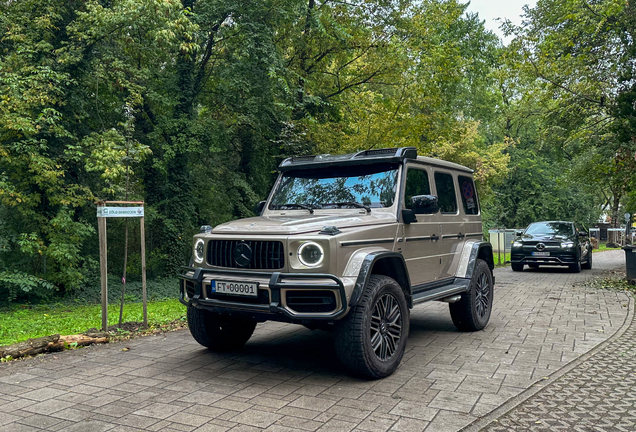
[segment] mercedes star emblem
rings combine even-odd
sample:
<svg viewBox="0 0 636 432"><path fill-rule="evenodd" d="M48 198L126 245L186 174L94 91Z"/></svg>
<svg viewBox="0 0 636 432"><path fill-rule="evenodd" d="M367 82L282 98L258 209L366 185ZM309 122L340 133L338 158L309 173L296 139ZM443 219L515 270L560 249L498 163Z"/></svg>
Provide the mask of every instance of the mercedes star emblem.
<svg viewBox="0 0 636 432"><path fill-rule="evenodd" d="M544 243L539 243L536 245L536 249L539 251L541 251L545 250L546 246Z"/></svg>
<svg viewBox="0 0 636 432"><path fill-rule="evenodd" d="M234 261L238 267L244 268L248 267L251 261L253 252L249 245L244 242L240 242L234 249L233 253L233 257Z"/></svg>

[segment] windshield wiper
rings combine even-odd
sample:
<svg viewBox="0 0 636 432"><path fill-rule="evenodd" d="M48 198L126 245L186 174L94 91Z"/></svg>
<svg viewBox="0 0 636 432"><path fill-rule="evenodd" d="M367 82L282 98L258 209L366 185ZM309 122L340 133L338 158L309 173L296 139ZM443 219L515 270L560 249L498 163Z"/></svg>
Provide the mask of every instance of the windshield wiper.
<svg viewBox="0 0 636 432"><path fill-rule="evenodd" d="M310 214L314 214L314 207L309 205L296 203L287 203L285 204L279 204L278 207L297 207L303 209L308 210Z"/></svg>
<svg viewBox="0 0 636 432"><path fill-rule="evenodd" d="M325 203L321 205L324 206L331 206L329 205L338 206L352 206L357 208L361 208L365 209L367 213L371 213L371 209L369 206L356 202L337 202L333 203Z"/></svg>

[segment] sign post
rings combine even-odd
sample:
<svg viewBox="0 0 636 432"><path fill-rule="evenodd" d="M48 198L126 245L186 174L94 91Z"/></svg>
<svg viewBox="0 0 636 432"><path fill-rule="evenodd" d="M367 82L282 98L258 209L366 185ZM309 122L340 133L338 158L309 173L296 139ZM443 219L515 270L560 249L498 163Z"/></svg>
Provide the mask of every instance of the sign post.
<svg viewBox="0 0 636 432"><path fill-rule="evenodd" d="M140 217L141 253L142 275L143 324L147 328L147 301L146 278L145 245L144 206L144 201L99 201L97 204L97 211L100 257L101 296L102 310L101 308L102 330L107 332L108 324L107 318L108 310L107 264L107 241L106 218L111 217ZM113 206L108 206L107 204L137 205L135 207Z"/></svg>

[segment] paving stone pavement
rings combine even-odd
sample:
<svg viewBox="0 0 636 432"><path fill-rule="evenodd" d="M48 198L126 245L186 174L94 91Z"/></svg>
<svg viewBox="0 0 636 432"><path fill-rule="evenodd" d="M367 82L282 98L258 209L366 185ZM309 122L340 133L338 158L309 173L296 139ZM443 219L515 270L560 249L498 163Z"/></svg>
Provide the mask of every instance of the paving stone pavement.
<svg viewBox="0 0 636 432"><path fill-rule="evenodd" d="M582 287L578 282L624 266L623 250L595 254L594 268L575 275L560 268L529 270L519 273L503 268L495 270L497 281L493 314L485 331L461 334L452 324L446 304L435 302L417 306L411 314L411 331L403 364L393 376L375 382L350 378L336 360L329 333L281 323L262 323L241 353L213 354L195 343L187 330L41 357L0 365L0 432L47 431L269 431L456 431L470 425L597 346L622 328L634 302L626 293ZM634 397L629 391L626 383L624 397ZM616 360L608 356L606 364ZM594 380L592 368L587 374Z"/></svg>

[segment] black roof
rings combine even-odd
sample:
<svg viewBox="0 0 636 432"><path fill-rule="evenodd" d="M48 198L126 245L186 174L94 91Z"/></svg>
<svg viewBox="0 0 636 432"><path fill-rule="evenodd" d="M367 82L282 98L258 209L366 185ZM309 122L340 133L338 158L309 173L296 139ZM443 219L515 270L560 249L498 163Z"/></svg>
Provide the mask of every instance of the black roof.
<svg viewBox="0 0 636 432"><path fill-rule="evenodd" d="M367 150L354 153L338 155L333 155L327 154L293 157L283 160L279 166L279 171L286 171L300 169L311 169L347 165L361 165L373 163L403 162L406 159L417 159L417 149L414 147L402 147L400 148L391 148Z"/></svg>

